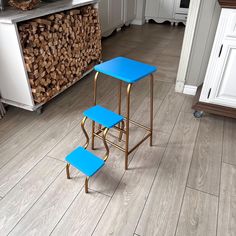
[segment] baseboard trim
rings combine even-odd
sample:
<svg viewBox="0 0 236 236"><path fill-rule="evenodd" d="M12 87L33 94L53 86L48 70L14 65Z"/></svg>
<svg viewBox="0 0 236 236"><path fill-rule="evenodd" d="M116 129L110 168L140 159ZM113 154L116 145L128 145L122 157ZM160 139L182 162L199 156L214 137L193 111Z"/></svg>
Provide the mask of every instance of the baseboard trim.
<svg viewBox="0 0 236 236"><path fill-rule="evenodd" d="M145 24L145 20L139 19L135 19L130 23L133 25L144 25Z"/></svg>
<svg viewBox="0 0 236 236"><path fill-rule="evenodd" d="M183 93L189 95L195 96L197 91L197 86L185 85L184 88Z"/></svg>

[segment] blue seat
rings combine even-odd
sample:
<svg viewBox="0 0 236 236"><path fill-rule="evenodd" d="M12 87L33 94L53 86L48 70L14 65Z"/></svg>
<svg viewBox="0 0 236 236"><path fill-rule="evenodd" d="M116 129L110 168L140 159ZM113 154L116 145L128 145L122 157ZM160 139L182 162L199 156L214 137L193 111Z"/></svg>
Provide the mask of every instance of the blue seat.
<svg viewBox="0 0 236 236"><path fill-rule="evenodd" d="M94 69L98 72L100 72L128 83L134 83L151 74L157 70L157 67L153 66L140 62L123 57L118 57L113 59L95 66Z"/></svg>
<svg viewBox="0 0 236 236"><path fill-rule="evenodd" d="M78 148L68 155L65 160L70 164L82 172L87 176L90 177L94 175L96 173L104 166L105 162L105 161L99 158L93 154L82 147L78 147Z"/></svg>
<svg viewBox="0 0 236 236"><path fill-rule="evenodd" d="M84 112L83 114L87 117L101 125L107 128L111 128L115 126L115 125L119 123L124 119L123 116L117 114L99 105L95 105L97 106L92 107Z"/></svg>

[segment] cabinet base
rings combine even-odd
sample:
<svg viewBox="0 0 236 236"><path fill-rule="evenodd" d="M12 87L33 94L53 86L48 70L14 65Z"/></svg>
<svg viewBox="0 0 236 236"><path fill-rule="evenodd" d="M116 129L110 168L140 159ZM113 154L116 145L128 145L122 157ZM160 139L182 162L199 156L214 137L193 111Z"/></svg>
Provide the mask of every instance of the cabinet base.
<svg viewBox="0 0 236 236"><path fill-rule="evenodd" d="M223 116L232 118L236 118L236 109L223 106L212 104L201 102L199 100L202 88L202 85L198 87L197 91L192 108L193 109L196 111L208 112L209 113Z"/></svg>
<svg viewBox="0 0 236 236"><path fill-rule="evenodd" d="M165 18L153 17L145 17L145 20L148 24L149 20L153 20L157 23L162 23L166 22L166 21L171 23L172 26L178 26L179 23L184 23L182 24L186 25L186 20L182 19L184 20L176 19Z"/></svg>

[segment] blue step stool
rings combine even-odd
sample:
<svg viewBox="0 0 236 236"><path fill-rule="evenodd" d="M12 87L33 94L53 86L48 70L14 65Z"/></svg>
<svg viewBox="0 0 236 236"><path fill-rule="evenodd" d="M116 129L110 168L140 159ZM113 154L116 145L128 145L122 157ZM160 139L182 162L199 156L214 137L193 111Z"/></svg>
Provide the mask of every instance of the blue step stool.
<svg viewBox="0 0 236 236"><path fill-rule="evenodd" d="M96 105L97 95L97 83L99 75L103 74L107 75L118 82L119 89L118 96L118 113L121 114L122 100L122 84L126 85L126 101L125 130L122 128L120 128L124 130L125 138L125 147L120 146L116 144L111 144L125 153L125 168L127 171L129 162L128 156L146 140L149 139L150 141L150 146L152 146L153 140L153 113L154 101L154 77L153 73L157 71L158 67L151 65L138 61L123 57L117 57L110 60L95 66L94 68L96 72L94 79L94 102ZM131 101L131 93L133 85L146 77L150 77L150 125L148 126L134 121L130 119ZM130 122L134 125L147 131L147 133L144 138L137 143L134 147L130 148ZM95 132L94 123L92 125L92 147L94 147L94 137L97 137ZM143 117L146 114L142 114ZM123 135L121 133L120 137Z"/></svg>
<svg viewBox="0 0 236 236"><path fill-rule="evenodd" d="M106 137L108 130L116 125L121 122L123 122L123 116L117 114L99 105L95 105L97 106L92 107L84 112L84 117L81 124L82 129L86 137L87 141L84 147L79 147L69 154L65 159L67 163L66 168L67 178L70 179L69 167L71 165L86 175L85 184L85 192L88 193L88 183L89 177L91 177L95 174L104 166L107 159L109 155L109 150L108 146L106 142ZM95 155L87 150L86 149L89 143L89 137L84 127L87 119L88 118L104 127L103 132L103 141L106 149L106 153L103 159L100 158Z"/></svg>

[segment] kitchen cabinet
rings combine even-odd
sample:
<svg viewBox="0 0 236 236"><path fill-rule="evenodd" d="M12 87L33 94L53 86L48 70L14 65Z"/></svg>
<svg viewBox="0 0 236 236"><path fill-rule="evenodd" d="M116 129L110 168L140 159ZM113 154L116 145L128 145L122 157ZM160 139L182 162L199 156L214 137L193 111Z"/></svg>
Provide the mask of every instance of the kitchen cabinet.
<svg viewBox="0 0 236 236"><path fill-rule="evenodd" d="M136 13L136 0L124 0L124 23L127 25L131 23L131 21L135 19Z"/></svg>
<svg viewBox="0 0 236 236"><path fill-rule="evenodd" d="M158 23L162 23L166 21L168 21L172 23L172 24L176 23L181 22L185 23L187 18L187 9L184 9L184 12L180 11L181 12L177 11L183 8L180 8L180 0L147 0L146 3L145 17L146 21L149 21L150 19L154 20Z"/></svg>
<svg viewBox="0 0 236 236"><path fill-rule="evenodd" d="M123 25L123 19L124 7L123 0L100 0L99 5L99 11L101 27L103 36L107 36L109 35L115 30Z"/></svg>
<svg viewBox="0 0 236 236"><path fill-rule="evenodd" d="M200 98L200 102L224 106L227 107L236 108L236 9L229 9L223 8L220 18L217 31L215 38L209 63L203 86Z"/></svg>
<svg viewBox="0 0 236 236"><path fill-rule="evenodd" d="M133 19L134 21L136 14L136 0L100 0L99 4L100 24L101 22L102 35L106 37L110 35L114 30L118 29L125 24L126 25L130 24Z"/></svg>

